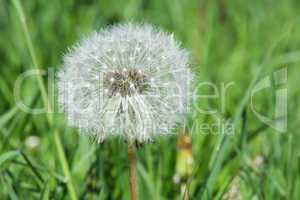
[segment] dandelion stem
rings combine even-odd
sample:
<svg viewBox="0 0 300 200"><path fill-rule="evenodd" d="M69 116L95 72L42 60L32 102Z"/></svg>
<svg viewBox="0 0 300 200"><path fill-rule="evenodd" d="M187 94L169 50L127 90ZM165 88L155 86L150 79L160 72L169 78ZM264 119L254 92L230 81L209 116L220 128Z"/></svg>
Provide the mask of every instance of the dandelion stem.
<svg viewBox="0 0 300 200"><path fill-rule="evenodd" d="M138 200L138 190L137 175L136 158L136 148L134 143L128 145L128 151L129 169L130 182L131 196L131 200Z"/></svg>
<svg viewBox="0 0 300 200"><path fill-rule="evenodd" d="M183 192L182 197L183 195L183 200L189 200L188 187L187 180L184 184L183 182L182 189L182 194Z"/></svg>

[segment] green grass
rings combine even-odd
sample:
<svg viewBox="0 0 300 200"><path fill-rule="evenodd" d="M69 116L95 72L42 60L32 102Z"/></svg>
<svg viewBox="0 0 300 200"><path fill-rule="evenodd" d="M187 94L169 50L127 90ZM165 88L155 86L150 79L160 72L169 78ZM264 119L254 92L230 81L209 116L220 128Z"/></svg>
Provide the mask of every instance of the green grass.
<svg viewBox="0 0 300 200"><path fill-rule="evenodd" d="M130 199L127 166L126 144L116 138L101 144L95 144L75 130L67 127L62 113L33 115L22 111L17 105L14 96L14 86L19 75L30 69L59 69L62 63L62 56L72 44L88 33L114 23L129 21L151 23L174 33L175 37L191 52L193 72L197 83L208 81L215 83L220 93L223 84L234 83L227 90L224 104L217 98L205 98L196 100L193 109L197 106L203 109L215 109L217 114L207 115L196 111L188 117L187 127L192 137L194 162L193 173L189 183L189 191L190 199L223 199L234 186L238 186L241 199L300 199L300 149L297 143L300 139L299 131L300 107L299 79L300 69L300 3L296 0L211 1L185 0L133 0L119 1L115 0L63 1L57 0L21 1L22 7L18 7L17 1L1 0L0 5L0 175L0 199L76 199L75 195L82 199ZM140 199L181 199L180 186L173 181L173 177L176 173L177 136L174 135L143 146L138 153L138 170L140 190ZM253 98L255 109L266 116L273 117L275 104L276 92L280 89L288 88L288 127L286 133L281 133L264 124L255 115L250 105L250 96L254 86L266 77L283 68L287 68L288 80L286 85L277 86L272 78L271 87L260 92ZM51 91L47 86L52 80L45 74L39 78L30 78L22 84L21 92L23 101L31 108L41 108L46 103L51 102ZM234 134L228 135L217 134L214 130L200 133L199 127L204 124L213 125L217 119L225 119L234 125ZM29 149L25 142L30 135L39 136L41 144L35 149ZM203 94L215 94L213 87L202 87L198 93ZM253 162L257 156L261 156L265 159L260 167ZM57 104L53 103L52 110L57 111ZM24 18L19 12L23 8Z"/></svg>

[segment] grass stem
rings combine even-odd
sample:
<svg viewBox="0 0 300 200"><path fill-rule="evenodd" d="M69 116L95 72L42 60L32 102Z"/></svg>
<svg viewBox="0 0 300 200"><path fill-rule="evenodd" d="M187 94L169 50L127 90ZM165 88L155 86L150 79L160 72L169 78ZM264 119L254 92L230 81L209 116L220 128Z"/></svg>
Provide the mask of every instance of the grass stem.
<svg viewBox="0 0 300 200"><path fill-rule="evenodd" d="M77 200L77 196L75 192L75 189L72 182L71 177L70 169L69 168L66 157L59 134L58 130L54 129L54 139L56 147L58 153L58 157L63 169L64 175L66 176L67 180L67 186L70 196L72 200ZM19 0L12 0L12 2L16 10L21 23L22 28L25 35L26 40L26 44L28 49L35 69L39 69L39 67L36 54L34 48L33 44L26 21L25 14L24 14L22 6ZM37 76L37 80L39 88L41 92L43 103L48 108L47 119L50 127L53 126L53 120L49 113L52 113L53 110L48 102L48 97L47 93L46 88L43 81L42 76Z"/></svg>

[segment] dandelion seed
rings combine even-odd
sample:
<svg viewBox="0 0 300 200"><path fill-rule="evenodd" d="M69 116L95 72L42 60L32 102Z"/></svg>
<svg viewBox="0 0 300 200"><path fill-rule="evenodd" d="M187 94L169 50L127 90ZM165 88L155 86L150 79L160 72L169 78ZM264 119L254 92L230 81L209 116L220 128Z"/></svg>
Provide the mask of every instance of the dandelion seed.
<svg viewBox="0 0 300 200"><path fill-rule="evenodd" d="M134 83L130 83L130 88L134 88L134 86L135 88Z"/></svg>

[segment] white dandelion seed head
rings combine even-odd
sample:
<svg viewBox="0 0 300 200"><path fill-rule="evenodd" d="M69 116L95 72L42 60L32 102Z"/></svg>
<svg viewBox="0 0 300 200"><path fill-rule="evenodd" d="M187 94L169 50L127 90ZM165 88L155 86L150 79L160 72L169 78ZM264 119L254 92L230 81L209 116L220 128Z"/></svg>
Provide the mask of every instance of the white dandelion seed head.
<svg viewBox="0 0 300 200"><path fill-rule="evenodd" d="M119 135L129 141L136 141L143 142L151 140L157 136L171 133L171 129L177 124L183 122L190 94L189 89L192 76L188 67L188 54L174 39L172 35L155 28L150 25L129 23L114 26L94 33L80 42L65 55L63 67L58 74L58 93L59 102L64 111L70 125L80 128L82 132L94 136L99 142L113 135Z"/></svg>
<svg viewBox="0 0 300 200"><path fill-rule="evenodd" d="M34 135L27 137L25 141L25 145L28 149L32 150L36 149L40 146L41 142L39 137L37 136L32 136Z"/></svg>

